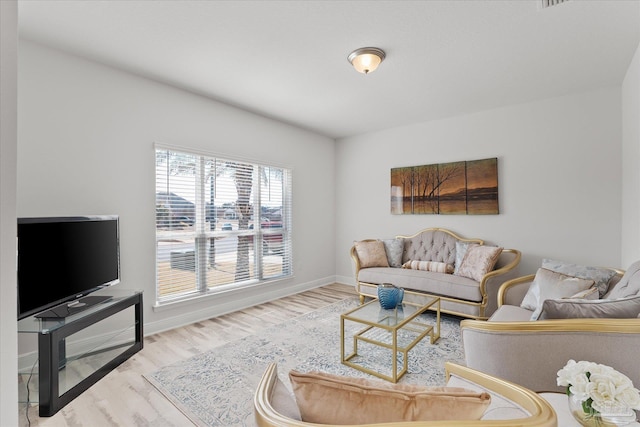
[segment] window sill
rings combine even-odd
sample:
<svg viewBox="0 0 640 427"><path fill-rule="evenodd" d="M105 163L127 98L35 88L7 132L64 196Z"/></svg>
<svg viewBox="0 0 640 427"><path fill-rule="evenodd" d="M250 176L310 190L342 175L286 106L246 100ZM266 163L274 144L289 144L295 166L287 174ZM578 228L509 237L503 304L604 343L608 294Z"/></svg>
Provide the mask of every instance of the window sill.
<svg viewBox="0 0 640 427"><path fill-rule="evenodd" d="M250 282L243 285L236 285L223 289L211 289L204 293L193 293L188 295L180 296L155 303L152 307L154 312L160 312L181 306L200 303L209 299L223 295L230 295L250 289L267 285L267 286L289 280L294 279L293 275L290 276L280 277L268 280Z"/></svg>

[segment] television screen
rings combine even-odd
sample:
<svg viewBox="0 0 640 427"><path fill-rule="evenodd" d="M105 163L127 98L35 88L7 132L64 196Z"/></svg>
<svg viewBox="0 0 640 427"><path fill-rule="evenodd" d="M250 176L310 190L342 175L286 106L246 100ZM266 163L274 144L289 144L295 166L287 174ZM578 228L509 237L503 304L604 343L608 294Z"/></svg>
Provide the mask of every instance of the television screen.
<svg viewBox="0 0 640 427"><path fill-rule="evenodd" d="M77 299L101 288L118 283L120 278L119 257L119 222L117 216L93 216L89 217L26 218L18 218L18 320L27 317L68 301Z"/></svg>

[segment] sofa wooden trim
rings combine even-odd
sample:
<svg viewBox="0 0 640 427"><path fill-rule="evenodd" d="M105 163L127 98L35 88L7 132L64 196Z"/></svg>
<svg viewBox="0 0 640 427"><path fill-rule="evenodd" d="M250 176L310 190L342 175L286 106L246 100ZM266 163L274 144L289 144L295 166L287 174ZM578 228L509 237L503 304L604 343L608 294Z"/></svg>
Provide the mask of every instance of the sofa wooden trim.
<svg viewBox="0 0 640 427"><path fill-rule="evenodd" d="M509 305L511 302L519 304L523 299L527 291L530 284L536 276L534 275L528 275L507 281L499 287L497 297L497 302L498 308L504 305Z"/></svg>
<svg viewBox="0 0 640 427"><path fill-rule="evenodd" d="M640 319L594 319L590 318L586 319L555 319L532 321L498 321L492 322L480 321L469 319L462 320L460 324L462 332L466 329L473 330L480 330L488 332L540 333L553 332L588 332L626 334L640 334Z"/></svg>
<svg viewBox="0 0 640 427"><path fill-rule="evenodd" d="M442 301L447 301L469 307L473 307L472 311L478 312L476 316L460 311L443 308L440 312L463 317L482 320L487 320L489 313L486 313L487 305L495 303L498 299L497 295L500 285L489 286L490 279L507 273L513 270L519 265L521 258L521 252L515 249L503 249L502 253L512 257L511 261L497 269L486 274L479 283L482 299L480 302L464 300L447 296L442 294L434 295L440 297ZM366 297L377 298L377 284L360 281L358 278L361 267L355 246L351 246L350 255L355 265L356 291L360 297L360 303L364 303ZM410 239L416 237L425 232L430 231L437 231L446 233L461 241L483 245L484 241L480 239L472 239L464 238L448 230L441 228L426 228L412 235L397 235L396 238ZM431 295L422 292L409 289L405 289L405 298L420 298L420 296ZM362 241L375 241L378 239L366 239Z"/></svg>
<svg viewBox="0 0 640 427"><path fill-rule="evenodd" d="M434 227L430 228L426 228L412 235L399 235L395 238L406 238L408 239L419 236L421 234L426 231L436 231L443 232L450 235L455 238L461 241L471 243L476 243L480 245L484 245L484 241L480 239L472 238L466 238L462 237L451 231L447 229L441 228Z"/></svg>
<svg viewBox="0 0 640 427"><path fill-rule="evenodd" d="M527 427L557 427L557 416L549 403L537 394L523 387L466 367L446 362L445 367L447 381L451 375L465 379L486 389L492 394L504 397L527 410L531 415L525 418L497 420L461 421L415 421L396 423L360 424L359 427L390 427L395 426L418 427L428 427L477 426L514 427L518 426ZM283 415L276 410L272 397L278 380L277 367L276 363L271 363L266 369L259 383L254 396L254 412L256 423L259 427L329 427L325 424L315 424L293 419Z"/></svg>

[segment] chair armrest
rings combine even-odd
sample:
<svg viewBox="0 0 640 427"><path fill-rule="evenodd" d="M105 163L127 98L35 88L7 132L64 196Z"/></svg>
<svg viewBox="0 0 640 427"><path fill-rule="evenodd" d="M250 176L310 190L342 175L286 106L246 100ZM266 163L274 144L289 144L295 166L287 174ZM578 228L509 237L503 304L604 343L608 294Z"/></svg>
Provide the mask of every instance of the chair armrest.
<svg viewBox="0 0 640 427"><path fill-rule="evenodd" d="M505 426L509 425L528 426L557 426L557 422L556 415L551 406L547 401L532 391L522 386L490 375L468 367L449 362L445 362L445 371L448 382L451 376L456 376L466 381L470 384L472 389L476 386L480 387L491 394L493 398L503 398L520 407L528 412L530 416L526 418L519 418L507 420L499 418L495 419L487 419L470 425L485 425L485 423L494 426ZM465 387L464 383L459 385Z"/></svg>
<svg viewBox="0 0 640 427"><path fill-rule="evenodd" d="M497 268L490 272L484 275L480 283L480 291L483 298L484 314L480 314L485 317L490 317L498 307L498 292L500 287L504 282L517 277L519 264L521 259L521 252L514 249L504 249L502 252L497 264Z"/></svg>
<svg viewBox="0 0 640 427"><path fill-rule="evenodd" d="M358 274L360 270L360 261L356 250L355 245L351 247L350 251L350 255L354 263L355 268L354 273L355 273L356 283L358 280Z"/></svg>
<svg viewBox="0 0 640 427"><path fill-rule="evenodd" d="M499 288L497 296L497 301L498 307L505 305L511 305L520 306L521 303L536 275L528 275L526 276L520 277L504 282Z"/></svg>
<svg viewBox="0 0 640 427"><path fill-rule="evenodd" d="M545 320L530 322L489 322L464 319L461 323L461 330L466 363L468 367L514 382L534 391L563 391L556 383L557 373L570 359L579 360L586 360L611 366L628 376L636 384L640 384L640 370L637 366L635 349L640 348L640 319L564 319L560 320Z"/></svg>

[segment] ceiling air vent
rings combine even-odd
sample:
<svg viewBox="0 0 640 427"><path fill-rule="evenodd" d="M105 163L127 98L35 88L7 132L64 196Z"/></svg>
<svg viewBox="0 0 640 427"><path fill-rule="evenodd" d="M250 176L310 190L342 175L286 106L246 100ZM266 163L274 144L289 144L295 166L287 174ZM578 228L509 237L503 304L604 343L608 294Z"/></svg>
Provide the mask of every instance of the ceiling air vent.
<svg viewBox="0 0 640 427"><path fill-rule="evenodd" d="M542 9L561 4L570 0L540 0L540 8Z"/></svg>

